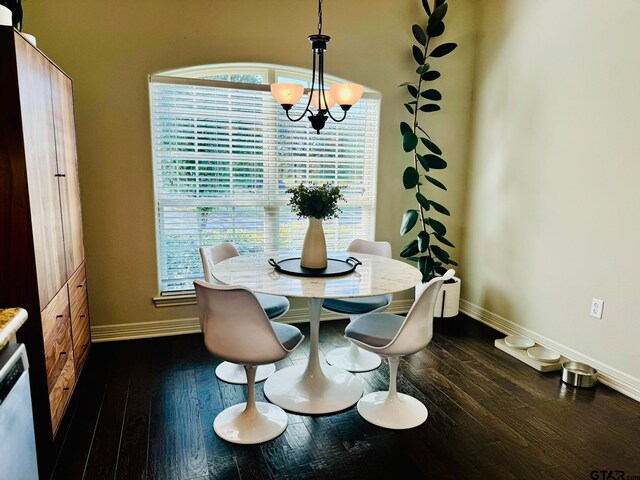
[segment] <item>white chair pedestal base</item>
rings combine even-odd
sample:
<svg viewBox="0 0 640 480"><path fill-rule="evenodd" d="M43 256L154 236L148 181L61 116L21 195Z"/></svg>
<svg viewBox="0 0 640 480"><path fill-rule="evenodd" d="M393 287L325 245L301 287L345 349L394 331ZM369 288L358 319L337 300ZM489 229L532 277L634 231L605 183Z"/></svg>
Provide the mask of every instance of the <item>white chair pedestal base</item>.
<svg viewBox="0 0 640 480"><path fill-rule="evenodd" d="M274 439L284 432L288 423L287 414L278 406L263 402L257 402L247 408L247 403L236 404L222 411L215 419L213 425L215 433L221 438L229 442L237 444L253 444L262 443Z"/></svg>
<svg viewBox="0 0 640 480"><path fill-rule="evenodd" d="M227 383L236 384L248 384L244 367L240 365L225 361L218 365L215 370L216 377ZM255 381L260 382L265 380L275 372L277 367L273 364L264 365L258 366L257 369Z"/></svg>
<svg viewBox="0 0 640 480"><path fill-rule="evenodd" d="M353 344L348 347L338 348L331 351L327 354L326 359L327 363L335 367L344 369L351 372L367 372L378 368L381 363L381 357L374 353L362 349Z"/></svg>
<svg viewBox="0 0 640 480"><path fill-rule="evenodd" d="M425 405L418 400L408 395L398 393L392 396L389 392L383 391L366 394L357 404L358 413L367 421L378 426L390 429L407 429L416 427L425 422L428 416L428 411Z"/></svg>

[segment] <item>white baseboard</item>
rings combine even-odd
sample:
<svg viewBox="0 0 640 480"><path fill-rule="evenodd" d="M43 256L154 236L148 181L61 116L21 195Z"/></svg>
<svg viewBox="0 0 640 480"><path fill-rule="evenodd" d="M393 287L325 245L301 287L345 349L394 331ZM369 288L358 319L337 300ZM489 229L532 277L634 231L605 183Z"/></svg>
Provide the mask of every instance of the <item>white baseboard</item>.
<svg viewBox="0 0 640 480"><path fill-rule="evenodd" d="M598 370L600 382L640 402L640 379L636 378L586 355L517 324L512 321L491 312L461 298L460 303L460 310L468 316L485 324L506 335L518 334L528 336L541 345L556 351L567 358L585 363Z"/></svg>
<svg viewBox="0 0 640 480"><path fill-rule="evenodd" d="M189 334L200 332L198 317L186 318L146 322L125 323L109 325L95 325L91 327L92 341L96 343L114 341L137 339ZM286 323L301 323L309 321L309 313L307 308L303 307L289 310L279 321ZM410 300L393 300L386 312L396 314L406 314L414 301ZM323 313L321 317L322 321L347 318L345 316Z"/></svg>

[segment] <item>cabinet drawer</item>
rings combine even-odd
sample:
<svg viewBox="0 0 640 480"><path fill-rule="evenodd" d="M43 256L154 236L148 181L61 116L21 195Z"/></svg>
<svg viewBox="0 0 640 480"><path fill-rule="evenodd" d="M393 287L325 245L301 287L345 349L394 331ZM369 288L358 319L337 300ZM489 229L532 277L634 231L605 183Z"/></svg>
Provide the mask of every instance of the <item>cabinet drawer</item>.
<svg viewBox="0 0 640 480"><path fill-rule="evenodd" d="M63 367L61 372L52 388L50 389L49 398L52 426L54 433L56 433L75 384L75 377L74 362L72 358L68 358Z"/></svg>
<svg viewBox="0 0 640 480"><path fill-rule="evenodd" d="M88 307L88 303L85 301L81 309L73 313L72 314L72 335L76 374L76 378L78 377L87 357L90 346L90 328Z"/></svg>
<svg viewBox="0 0 640 480"><path fill-rule="evenodd" d="M87 292L85 266L83 262L81 265L71 277L68 282L69 290L69 300L71 308L72 317L82 308L83 304L87 304Z"/></svg>
<svg viewBox="0 0 640 480"><path fill-rule="evenodd" d="M70 314L67 289L65 285L45 308L42 313L42 323L44 342L46 369L49 392L56 383L68 358L73 358L71 334Z"/></svg>

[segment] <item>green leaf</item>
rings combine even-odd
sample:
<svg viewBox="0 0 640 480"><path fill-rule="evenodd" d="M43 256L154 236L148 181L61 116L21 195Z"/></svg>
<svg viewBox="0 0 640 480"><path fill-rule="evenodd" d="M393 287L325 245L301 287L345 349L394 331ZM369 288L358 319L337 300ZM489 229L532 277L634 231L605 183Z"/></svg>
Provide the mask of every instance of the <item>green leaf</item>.
<svg viewBox="0 0 640 480"><path fill-rule="evenodd" d="M437 79L442 75L437 71L428 71L421 76L422 80L427 81L432 81Z"/></svg>
<svg viewBox="0 0 640 480"><path fill-rule="evenodd" d="M436 8L445 3L447 1L445 0L435 0L435 6Z"/></svg>
<svg viewBox="0 0 640 480"><path fill-rule="evenodd" d="M432 13L428 3L428 0L422 0L422 4L428 16L429 14L429 17Z"/></svg>
<svg viewBox="0 0 640 480"><path fill-rule="evenodd" d="M399 85L398 84L398 88L404 87L408 85L413 85L413 83L411 82L404 82Z"/></svg>
<svg viewBox="0 0 640 480"><path fill-rule="evenodd" d="M438 187L446 191L447 191L447 189L445 185L431 176L425 175L425 177L429 182Z"/></svg>
<svg viewBox="0 0 640 480"><path fill-rule="evenodd" d="M429 18L428 25L430 26L435 25L441 22L444 18L447 12L448 7L445 2L435 8L432 15Z"/></svg>
<svg viewBox="0 0 640 480"><path fill-rule="evenodd" d="M413 98L417 98L418 96L418 90L415 86L411 85L407 85L406 87L408 91Z"/></svg>
<svg viewBox="0 0 640 480"><path fill-rule="evenodd" d="M412 106L408 103L406 103L404 104L405 108L410 112L408 113L414 114L414 110Z"/></svg>
<svg viewBox="0 0 640 480"><path fill-rule="evenodd" d="M429 201L422 193L418 192L416 194L416 198L421 207L428 211L431 207Z"/></svg>
<svg viewBox="0 0 640 480"><path fill-rule="evenodd" d="M434 230L434 232L438 234L443 236L446 235L446 229L445 225L438 221L432 218L428 218L425 222Z"/></svg>
<svg viewBox="0 0 640 480"><path fill-rule="evenodd" d="M421 139L420 139L426 148L427 148L434 153L438 155L441 155L442 153L441 149L434 143L430 140L427 138L421 137Z"/></svg>
<svg viewBox="0 0 640 480"><path fill-rule="evenodd" d="M435 210L444 215L450 216L450 214L449 210L442 205L434 201L430 200L429 201L429 202L433 207Z"/></svg>
<svg viewBox="0 0 640 480"><path fill-rule="evenodd" d="M443 21L433 25L429 25L426 30L428 36L433 38L436 37L440 36L444 33L445 29L445 25Z"/></svg>
<svg viewBox="0 0 640 480"><path fill-rule="evenodd" d="M409 124L405 122L401 122L400 125L400 130L402 135L404 136L406 133L411 132L412 132L412 130Z"/></svg>
<svg viewBox="0 0 640 480"><path fill-rule="evenodd" d="M400 235L404 235L410 231L415 225L417 221L419 216L418 211L413 209L409 209L404 213L400 230ZM445 233L441 233L443 236L446 232Z"/></svg>
<svg viewBox="0 0 640 480"><path fill-rule="evenodd" d="M406 189L410 189L415 188L419 181L419 173L414 167L410 166L405 169L403 176L403 184Z"/></svg>
<svg viewBox="0 0 640 480"><path fill-rule="evenodd" d="M433 89L429 89L424 91L419 94L424 98L435 101L438 101L442 99L442 95L441 94L438 90Z"/></svg>
<svg viewBox="0 0 640 480"><path fill-rule="evenodd" d="M436 271L439 275L443 276L446 273L448 269L440 264L436 267Z"/></svg>
<svg viewBox="0 0 640 480"><path fill-rule="evenodd" d="M458 266L458 263L457 262L450 259L449 259L448 263L450 264L448 265L457 266Z"/></svg>
<svg viewBox="0 0 640 480"><path fill-rule="evenodd" d="M436 233L434 233L434 235L438 241L450 247L455 248L455 246L447 239L443 236Z"/></svg>
<svg viewBox="0 0 640 480"><path fill-rule="evenodd" d="M448 54L457 48L458 45L455 43L445 43L438 46L431 51L430 57L434 57L437 58L442 57Z"/></svg>
<svg viewBox="0 0 640 480"><path fill-rule="evenodd" d="M412 49L413 56L417 63L420 65L424 64L424 59L425 61L424 55L421 49L415 45L414 45Z"/></svg>
<svg viewBox="0 0 640 480"><path fill-rule="evenodd" d="M424 156L417 154L416 155L416 156L422 167L428 172L429 170L429 165L427 160Z"/></svg>
<svg viewBox="0 0 640 480"><path fill-rule="evenodd" d="M429 234L423 230L418 233L418 248L421 253L423 253L428 250L429 242Z"/></svg>
<svg viewBox="0 0 640 480"><path fill-rule="evenodd" d="M421 272L423 276L422 282L428 282L433 276L433 270L435 262L430 256L423 256L419 258L418 267Z"/></svg>
<svg viewBox="0 0 640 480"><path fill-rule="evenodd" d="M419 109L423 112L434 112L440 110L440 106L436 104L424 104L426 105L422 105Z"/></svg>
<svg viewBox="0 0 640 480"><path fill-rule="evenodd" d="M404 258L411 257L417 254L419 250L418 249L418 241L416 240L412 240L409 244L408 243L400 253L400 256Z"/></svg>
<svg viewBox="0 0 640 480"><path fill-rule="evenodd" d="M419 65L421 66L417 67L416 72L417 74L421 75L426 72L430 69L430 64L428 63L423 64L425 65Z"/></svg>
<svg viewBox="0 0 640 480"><path fill-rule="evenodd" d="M409 152L415 149L417 145L418 141L418 137L412 132L410 131L403 135L403 148L405 152Z"/></svg>
<svg viewBox="0 0 640 480"><path fill-rule="evenodd" d="M425 157L427 160L430 168L437 169L442 169L446 168L447 164L443 159L435 155L429 154L425 155Z"/></svg>
<svg viewBox="0 0 640 480"><path fill-rule="evenodd" d="M430 250L431 248L431 251L439 260L445 264L449 264L449 254L444 250L438 246L436 245L431 245Z"/></svg>
<svg viewBox="0 0 640 480"><path fill-rule="evenodd" d="M427 41L427 39L425 31L420 25L414 24L412 27L412 31L416 40L422 45L426 45Z"/></svg>

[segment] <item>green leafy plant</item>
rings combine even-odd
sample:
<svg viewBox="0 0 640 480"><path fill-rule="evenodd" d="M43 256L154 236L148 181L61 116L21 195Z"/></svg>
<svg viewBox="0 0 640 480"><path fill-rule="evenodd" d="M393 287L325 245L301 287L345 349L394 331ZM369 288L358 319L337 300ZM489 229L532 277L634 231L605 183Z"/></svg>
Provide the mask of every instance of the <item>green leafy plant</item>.
<svg viewBox="0 0 640 480"><path fill-rule="evenodd" d="M0 5L7 7L12 13L12 19L13 25L17 30L21 31L22 27L23 11L21 3L21 0L0 0Z"/></svg>
<svg viewBox="0 0 640 480"><path fill-rule="evenodd" d="M436 214L449 216L450 212L445 206L430 199L426 187L447 190L446 186L434 176L434 171L446 169L447 162L441 157L442 151L419 122L421 114L429 114L440 110L441 93L430 85L441 76L439 72L433 69L430 61L446 56L458 46L454 43L442 43L434 48L431 44L432 40L443 35L445 30L444 20L448 7L446 0L435 0L432 8L427 0L421 0L427 16L426 27L416 24L412 26L413 35L417 43L412 46L413 57L418 65L416 71L417 81L404 83L399 86L406 89L412 99L403 105L412 117L411 123L401 122L400 127L404 152L411 154L412 164L403 171L403 184L406 189L414 189L418 208L408 210L404 213L400 229L401 236L408 234L419 224L419 230L414 239L404 247L399 255L417 262L425 283L446 270L446 265L457 265L444 247L456 248L446 237L447 230L444 224L436 218Z"/></svg>
<svg viewBox="0 0 640 480"><path fill-rule="evenodd" d="M290 188L285 192L292 195L288 204L292 207L292 211L299 217L311 217L324 220L337 217L342 210L338 206L338 201L346 201L339 186L327 183L320 185L311 183L308 185L301 184Z"/></svg>

